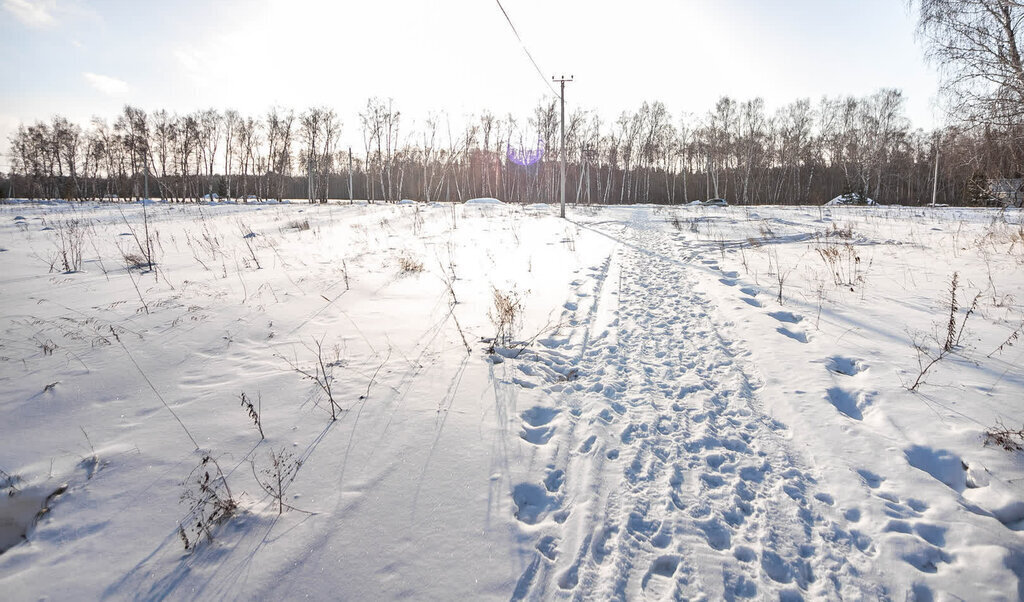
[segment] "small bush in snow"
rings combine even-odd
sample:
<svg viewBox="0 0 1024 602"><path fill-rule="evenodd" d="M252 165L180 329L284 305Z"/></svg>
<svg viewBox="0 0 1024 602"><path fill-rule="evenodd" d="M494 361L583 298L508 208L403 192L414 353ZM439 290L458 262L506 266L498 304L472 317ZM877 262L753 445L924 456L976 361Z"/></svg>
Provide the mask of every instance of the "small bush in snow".
<svg viewBox="0 0 1024 602"><path fill-rule="evenodd" d="M155 232L151 231L148 220L148 212L145 204L142 205L143 225L141 232L137 231L135 227L128 219L122 208L118 208L125 225L128 229L130 234L136 245L138 251L137 255L142 257L142 261L138 262L138 266L150 269L154 268L156 264L155 255L155 246L154 242ZM122 254L127 254L122 249Z"/></svg>
<svg viewBox="0 0 1024 602"><path fill-rule="evenodd" d="M424 271L424 264L417 260L406 254L402 254L398 259L399 268L402 273L418 273Z"/></svg>
<svg viewBox="0 0 1024 602"><path fill-rule="evenodd" d="M832 275L836 286L848 286L852 291L854 286L863 283L864 276L861 270L861 259L855 247L849 243L841 245L829 243L815 248Z"/></svg>
<svg viewBox="0 0 1024 602"><path fill-rule="evenodd" d="M56 254L51 261L50 270L55 271L59 265L61 272L68 273L80 271L82 264L82 252L87 226L77 219L67 219L56 222Z"/></svg>
<svg viewBox="0 0 1024 602"><path fill-rule="evenodd" d="M1011 429L999 422L997 425L986 430L984 434L984 445L996 445L1008 451L1020 451L1024 450L1024 427L1017 429Z"/></svg>
<svg viewBox="0 0 1024 602"><path fill-rule="evenodd" d="M824 236L830 238L838 238L848 240L853 239L855 235L851 224L846 224L845 226L841 227L834 223L833 223L824 231Z"/></svg>
<svg viewBox="0 0 1024 602"><path fill-rule="evenodd" d="M508 346L512 344L514 335L520 325L522 320L523 302L518 292L513 289L504 292L494 287L493 292L493 307L489 312L490 319L495 328L495 335L488 351L493 354L495 346Z"/></svg>
<svg viewBox="0 0 1024 602"><path fill-rule="evenodd" d="M313 381L322 392L327 396L332 420L337 420L338 414L343 410L334 398L332 387L334 379L333 374L333 369L340 361L329 362L325 359L322 339L314 339L316 358L313 372L300 367L297 362L282 356L278 356L289 364L292 370L301 375L306 379Z"/></svg>
<svg viewBox="0 0 1024 602"><path fill-rule="evenodd" d="M145 258L141 255L122 249L122 260L126 268L130 270L135 269L143 270L149 267L149 264Z"/></svg>
<svg viewBox="0 0 1024 602"><path fill-rule="evenodd" d="M254 461L252 465L253 474L260 486L277 503L279 516L285 508L294 509L283 501L286 489L296 477L298 470L302 464L301 460L295 459L291 453L283 448L279 450L273 450L269 452L270 465L257 472Z"/></svg>
<svg viewBox="0 0 1024 602"><path fill-rule="evenodd" d="M205 454L197 467L193 469L183 484L186 488L181 497L181 501L187 501L190 505L188 518L179 525L179 536L186 550L194 549L204 537L211 542L214 538L213 531L217 525L231 517L237 511L238 506L232 495L226 479L218 463L209 454Z"/></svg>

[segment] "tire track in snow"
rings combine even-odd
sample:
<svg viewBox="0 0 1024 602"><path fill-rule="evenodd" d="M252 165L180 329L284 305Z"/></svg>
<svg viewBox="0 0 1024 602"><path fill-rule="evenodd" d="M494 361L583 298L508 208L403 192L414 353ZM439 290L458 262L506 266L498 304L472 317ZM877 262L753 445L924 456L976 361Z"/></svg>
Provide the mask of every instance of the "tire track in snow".
<svg viewBox="0 0 1024 602"><path fill-rule="evenodd" d="M614 234L624 237L616 263L607 261L595 275L594 295L585 311L572 299L566 304L582 317L560 347L534 353L520 368L526 375L547 377L547 390L557 401L549 416L565 415L541 438L528 439L549 462L540 484L521 483L513 488L513 501L525 530L536 538L536 551L518 580L513 599L619 599L646 597L662 599L784 597L884 597L887 593L877 583L870 546L856 545L823 494L815 495L816 482L810 471L801 465L780 432L785 427L764 415L736 345L719 334L706 300L692 290L692 281L680 249L639 211L630 226ZM620 280L617 303L606 287L609 273L620 269L627 277ZM551 367L574 377L563 382L551 378Z"/></svg>

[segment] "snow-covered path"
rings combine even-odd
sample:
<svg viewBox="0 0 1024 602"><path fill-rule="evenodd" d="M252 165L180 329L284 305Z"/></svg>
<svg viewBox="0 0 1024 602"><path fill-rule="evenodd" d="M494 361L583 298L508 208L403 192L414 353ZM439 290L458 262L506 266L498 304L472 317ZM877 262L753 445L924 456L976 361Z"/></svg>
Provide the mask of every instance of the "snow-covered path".
<svg viewBox="0 0 1024 602"><path fill-rule="evenodd" d="M694 291L685 248L647 221L647 213L636 212L637 221L597 225L601 232L618 240L615 253L577 284L577 298L567 300L566 318L575 326L567 340L554 338L541 342L549 348L533 357L540 369L525 363L521 370L536 375L566 373L542 369L575 364L575 371L546 384L558 405L523 411L523 438L537 446L545 468L534 483L517 484L513 492L518 519L536 531L537 553L520 579L513 598L635 599L639 597L724 599L781 595L874 598L883 595L873 568L871 542L863 534L841 528L829 493L818 488L815 477L786 444L785 427L765 415L757 396L758 385L738 345L724 337L713 320L710 302Z"/></svg>

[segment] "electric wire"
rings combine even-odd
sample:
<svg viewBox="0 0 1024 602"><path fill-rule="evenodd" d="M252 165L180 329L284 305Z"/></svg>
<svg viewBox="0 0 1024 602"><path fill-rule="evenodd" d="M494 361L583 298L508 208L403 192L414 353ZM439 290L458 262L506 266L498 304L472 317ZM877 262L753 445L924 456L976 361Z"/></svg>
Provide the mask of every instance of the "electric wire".
<svg viewBox="0 0 1024 602"><path fill-rule="evenodd" d="M499 0L495 0L497 4L525 53L534 67L538 74L542 79L549 90L557 97L559 96L550 83L528 49L511 20L507 12Z"/></svg>

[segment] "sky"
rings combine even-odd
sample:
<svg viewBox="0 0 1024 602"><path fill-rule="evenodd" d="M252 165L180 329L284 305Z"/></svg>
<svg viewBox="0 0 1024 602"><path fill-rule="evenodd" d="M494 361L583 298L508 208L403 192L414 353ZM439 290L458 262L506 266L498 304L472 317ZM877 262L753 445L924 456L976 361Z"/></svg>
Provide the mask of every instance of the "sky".
<svg viewBox="0 0 1024 602"><path fill-rule="evenodd" d="M544 96L552 97L551 75L574 76L566 91L567 112L582 106L610 119L647 101L662 101L673 114L704 114L723 94L742 100L762 96L770 110L804 97L868 95L886 86L904 90L908 115L916 127L931 128L940 118L935 106L938 79L914 33L914 18L901 0L502 0L504 7L541 72L530 61L497 4L491 0L376 0L363 2L306 0L0 0L0 154L0 170L8 169L8 138L20 124L61 114L84 125L94 114L111 119L127 104L182 113L210 107L260 115L273 105L299 109L315 105L329 105L342 116L344 143L359 146L358 114L370 97L393 98L407 133L432 113L445 112L454 123L483 110L525 118Z"/></svg>

